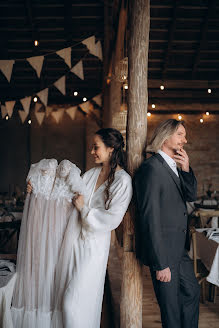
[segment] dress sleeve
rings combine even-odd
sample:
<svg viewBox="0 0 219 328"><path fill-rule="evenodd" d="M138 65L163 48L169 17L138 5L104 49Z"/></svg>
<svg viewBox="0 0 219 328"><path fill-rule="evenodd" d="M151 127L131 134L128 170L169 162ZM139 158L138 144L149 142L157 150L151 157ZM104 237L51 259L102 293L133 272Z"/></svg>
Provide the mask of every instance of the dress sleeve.
<svg viewBox="0 0 219 328"><path fill-rule="evenodd" d="M85 204L81 211L81 216L83 228L91 232L108 232L113 230L118 227L122 220L127 210L132 197L132 185L131 178L129 179L122 177L116 184L111 192L112 200L110 204L109 209L101 208L103 207L95 208L90 208Z"/></svg>

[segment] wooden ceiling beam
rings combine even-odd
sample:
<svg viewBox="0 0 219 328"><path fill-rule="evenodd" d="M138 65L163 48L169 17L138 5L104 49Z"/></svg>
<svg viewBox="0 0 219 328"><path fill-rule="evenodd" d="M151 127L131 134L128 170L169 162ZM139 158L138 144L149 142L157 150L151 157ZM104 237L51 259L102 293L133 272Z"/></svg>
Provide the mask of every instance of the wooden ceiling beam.
<svg viewBox="0 0 219 328"><path fill-rule="evenodd" d="M64 0L64 26L65 38L68 43L71 40L72 36L73 28L72 11L72 3L68 0Z"/></svg>
<svg viewBox="0 0 219 328"><path fill-rule="evenodd" d="M161 84L165 86L165 90L168 89L205 89L207 90L209 88L215 89L219 89L219 80L212 81L204 80L173 80L167 79L169 80L155 79L149 79L149 88L155 88L159 89Z"/></svg>
<svg viewBox="0 0 219 328"><path fill-rule="evenodd" d="M177 15L177 11L180 1L176 1L174 2L172 18L169 29L168 44L167 48L165 52L165 55L164 60L162 73L163 77L165 76L168 66L169 60L171 53L173 43L174 39L175 29L176 31Z"/></svg>
<svg viewBox="0 0 219 328"><path fill-rule="evenodd" d="M202 25L201 31L201 35L200 39L199 46L197 49L192 70L193 79L197 71L200 61L201 53L202 49L206 49L208 40L207 39L208 26L209 20L214 12L216 7L216 0L209 0L209 5L207 9L206 15L204 21Z"/></svg>
<svg viewBox="0 0 219 328"><path fill-rule="evenodd" d="M181 90L175 89L177 90L171 89L165 89L165 91L158 90L154 89L149 89L149 97L152 98L176 98L187 99L185 98L194 99L204 99L209 100L207 99L212 99L216 98L217 99L219 98L219 94L214 92L213 92L210 94L207 93L207 91L201 90Z"/></svg>

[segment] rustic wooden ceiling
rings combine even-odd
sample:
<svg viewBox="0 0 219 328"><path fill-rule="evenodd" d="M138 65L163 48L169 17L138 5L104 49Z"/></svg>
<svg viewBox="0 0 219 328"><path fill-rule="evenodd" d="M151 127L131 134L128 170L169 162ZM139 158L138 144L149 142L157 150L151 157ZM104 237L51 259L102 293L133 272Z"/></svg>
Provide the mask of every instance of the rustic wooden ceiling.
<svg viewBox="0 0 219 328"><path fill-rule="evenodd" d="M41 79L38 79L35 72L23 58L50 53L72 45L72 66L83 57L85 78L84 82L72 74L67 74L67 95L63 96L55 87L50 88L49 95L49 103L80 103L84 96L90 98L101 92L103 77L103 63L96 57L90 55L86 47L78 42L92 35L103 44L104 28L104 3L109 3L109 12L113 14L113 5L119 1L94 0L0 0L0 59L17 59L10 84L0 72L0 101L18 99L30 95L50 85L70 70L63 60L55 54L46 57L43 67ZM219 109L214 105L219 103L219 0L151 0L150 48L149 53L149 103L157 102L164 109L163 103L169 104L179 102L186 104L203 102L214 106L214 110ZM35 48L33 43L35 39L39 40L39 46ZM73 96L74 90L79 92L77 99ZM161 91L158 86L165 84L165 90ZM113 35L115 25L111 25L111 35ZM207 88L212 88L212 93L208 95Z"/></svg>

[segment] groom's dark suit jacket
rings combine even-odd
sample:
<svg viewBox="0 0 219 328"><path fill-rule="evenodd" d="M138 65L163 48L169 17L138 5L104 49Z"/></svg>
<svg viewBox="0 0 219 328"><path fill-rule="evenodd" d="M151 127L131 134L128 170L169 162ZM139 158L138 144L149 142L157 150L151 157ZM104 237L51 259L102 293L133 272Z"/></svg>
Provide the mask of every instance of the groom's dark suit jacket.
<svg viewBox="0 0 219 328"><path fill-rule="evenodd" d="M172 170L160 154L156 154L144 161L136 173L134 181L135 185L136 196L138 212L137 225L138 236L137 241L137 255L144 264L149 266L154 270L161 270L179 262L184 252L185 248L189 249L188 215L186 205L186 201L192 201L196 200L196 195L197 183L191 167L189 173L179 170L179 178Z"/></svg>

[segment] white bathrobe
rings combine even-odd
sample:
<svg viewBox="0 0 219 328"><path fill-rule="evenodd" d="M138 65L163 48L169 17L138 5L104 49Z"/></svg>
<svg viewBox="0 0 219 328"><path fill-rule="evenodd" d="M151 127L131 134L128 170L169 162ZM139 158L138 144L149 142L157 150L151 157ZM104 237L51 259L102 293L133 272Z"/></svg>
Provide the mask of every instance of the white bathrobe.
<svg viewBox="0 0 219 328"><path fill-rule="evenodd" d="M65 328L96 328L100 327L100 323L104 285L107 264L110 244L111 231L119 226L129 205L132 195L132 183L131 178L126 171L122 170L116 171L114 180L110 188L112 199L108 210L105 209L105 193L106 183L104 183L95 191L96 184L102 167L98 167L90 170L84 174L83 179L87 188L87 198L86 203L81 211L81 221L82 227L81 236L74 244L72 248L71 261L71 266L73 271L72 278L66 290L63 302L63 316Z"/></svg>

